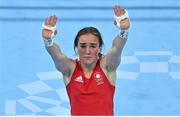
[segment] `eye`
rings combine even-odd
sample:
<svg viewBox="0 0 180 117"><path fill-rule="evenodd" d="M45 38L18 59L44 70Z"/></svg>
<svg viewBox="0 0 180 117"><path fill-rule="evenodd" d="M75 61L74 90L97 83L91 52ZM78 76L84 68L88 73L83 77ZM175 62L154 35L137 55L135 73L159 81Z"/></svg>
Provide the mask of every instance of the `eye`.
<svg viewBox="0 0 180 117"><path fill-rule="evenodd" d="M80 45L81 48L86 48L86 45Z"/></svg>
<svg viewBox="0 0 180 117"><path fill-rule="evenodd" d="M98 47L96 46L98 45L92 45L89 47L94 48Z"/></svg>
<svg viewBox="0 0 180 117"><path fill-rule="evenodd" d="M95 43L93 43L89 45L91 46L89 47L93 48L97 48L97 44Z"/></svg>

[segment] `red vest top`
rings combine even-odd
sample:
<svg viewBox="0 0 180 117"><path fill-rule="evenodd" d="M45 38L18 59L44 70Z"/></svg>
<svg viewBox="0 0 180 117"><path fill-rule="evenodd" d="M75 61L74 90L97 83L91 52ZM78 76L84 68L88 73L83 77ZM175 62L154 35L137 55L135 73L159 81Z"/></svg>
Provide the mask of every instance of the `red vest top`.
<svg viewBox="0 0 180 117"><path fill-rule="evenodd" d="M90 78L91 79L88 79L86 78L81 66L80 62L77 59L76 61L76 67L72 75L70 83L66 86L66 89L69 97L71 108L71 115L85 115L89 116L94 115L114 115L114 110L113 112L114 107L113 100L114 96L115 86L111 85L106 76L102 70L99 63L100 63L100 60L98 60L98 61Z"/></svg>

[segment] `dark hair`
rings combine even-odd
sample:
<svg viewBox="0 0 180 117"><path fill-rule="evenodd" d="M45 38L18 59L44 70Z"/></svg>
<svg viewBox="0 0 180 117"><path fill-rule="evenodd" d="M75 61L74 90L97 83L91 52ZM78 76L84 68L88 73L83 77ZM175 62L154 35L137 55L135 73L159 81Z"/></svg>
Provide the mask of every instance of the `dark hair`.
<svg viewBox="0 0 180 117"><path fill-rule="evenodd" d="M85 34L91 34L97 37L98 37L99 45L100 49L100 53L103 45L104 45L104 43L100 33L97 28L93 27L85 27L81 29L77 34L74 41L74 51L77 52L75 50L78 45L79 37ZM100 56L103 54L99 53Z"/></svg>

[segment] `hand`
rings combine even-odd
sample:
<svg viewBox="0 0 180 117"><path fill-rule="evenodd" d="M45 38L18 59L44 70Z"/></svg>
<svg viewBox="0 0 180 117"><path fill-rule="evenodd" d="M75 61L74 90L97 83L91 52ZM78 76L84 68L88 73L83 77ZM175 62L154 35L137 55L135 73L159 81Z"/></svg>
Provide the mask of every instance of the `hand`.
<svg viewBox="0 0 180 117"><path fill-rule="evenodd" d="M123 20L122 20L118 23L120 23L120 28L122 29L126 29L130 28L130 20L131 19L127 18ZM117 17L120 16L124 15L126 11L122 8L119 6L115 6L114 8L114 12Z"/></svg>
<svg viewBox="0 0 180 117"><path fill-rule="evenodd" d="M54 16L47 17L44 22L44 25L48 27L54 27L56 24L57 20L57 16L56 15L52 15ZM52 30L44 29L42 29L42 37L46 39L51 39L51 36L53 32ZM57 31L54 32L56 36L57 32Z"/></svg>

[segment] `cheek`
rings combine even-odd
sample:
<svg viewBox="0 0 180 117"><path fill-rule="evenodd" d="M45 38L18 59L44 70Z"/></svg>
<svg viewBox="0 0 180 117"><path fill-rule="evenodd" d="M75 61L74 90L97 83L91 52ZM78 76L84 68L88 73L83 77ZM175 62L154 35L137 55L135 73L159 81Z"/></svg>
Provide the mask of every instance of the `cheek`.
<svg viewBox="0 0 180 117"><path fill-rule="evenodd" d="M77 54L79 54L79 55L84 53L85 52L81 49L77 48Z"/></svg>
<svg viewBox="0 0 180 117"><path fill-rule="evenodd" d="M100 49L96 49L92 52L97 55L98 55L98 54L100 51Z"/></svg>

